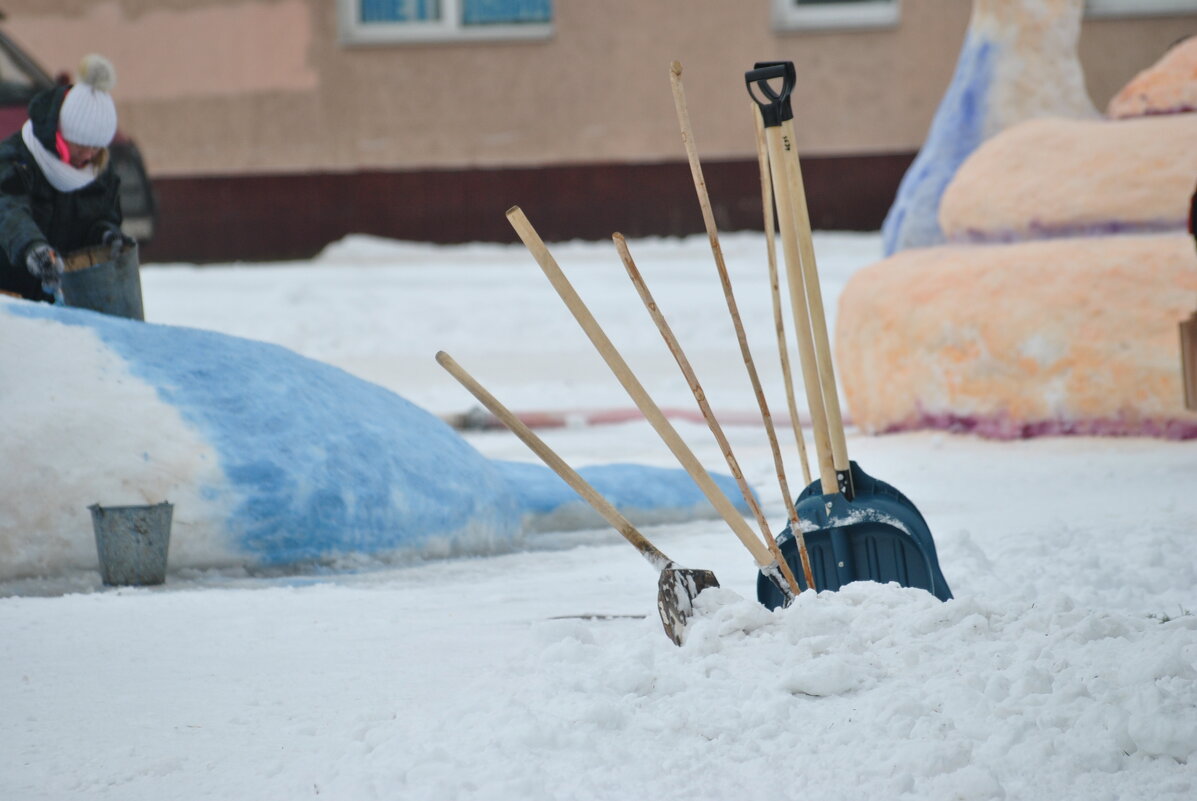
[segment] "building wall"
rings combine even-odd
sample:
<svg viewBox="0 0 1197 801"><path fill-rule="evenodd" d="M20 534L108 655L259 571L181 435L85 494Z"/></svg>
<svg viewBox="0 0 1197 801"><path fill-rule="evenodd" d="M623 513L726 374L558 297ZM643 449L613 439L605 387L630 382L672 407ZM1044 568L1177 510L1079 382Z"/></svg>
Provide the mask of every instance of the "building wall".
<svg viewBox="0 0 1197 801"><path fill-rule="evenodd" d="M752 117L741 74L759 59L793 59L800 77L794 95L798 144L811 170L828 172L827 186L810 185L812 211L836 227L876 227L903 170L920 144L951 76L968 21L970 0L903 0L900 25L878 30L775 33L767 0L556 0L554 37L531 42L356 46L341 44L334 0L5 0L6 29L52 70L69 69L85 51L105 52L119 68L117 96L122 126L138 140L159 189L162 217L152 256L203 259L234 255L195 248L215 219L247 228L233 239L245 259L309 253L322 239L353 231L354 214L365 214L368 232L442 241L505 236L502 198L528 206L567 191L583 195L577 210L616 225L618 207L635 214L632 224L663 234L702 230L697 211L681 220L659 207L675 196L693 203L668 80L669 62L680 59L697 145L705 163L728 174L729 199L720 223L736 227L760 225ZM1197 31L1197 15L1085 21L1080 50L1091 96L1099 107L1179 36ZM263 246L261 222L281 206L309 221L289 237L291 247ZM500 223L486 237L437 219L445 215L480 213L483 196ZM854 197L839 197L833 166L862 176ZM569 237L590 224L565 217L546 238ZM637 199L649 166L660 184L652 202ZM518 198L517 189L533 188L549 197Z"/></svg>

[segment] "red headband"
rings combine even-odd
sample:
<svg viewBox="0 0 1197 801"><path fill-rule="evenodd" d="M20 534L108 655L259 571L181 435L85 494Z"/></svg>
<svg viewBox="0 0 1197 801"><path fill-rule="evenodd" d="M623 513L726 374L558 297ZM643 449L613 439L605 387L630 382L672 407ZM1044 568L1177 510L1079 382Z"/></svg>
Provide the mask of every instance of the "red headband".
<svg viewBox="0 0 1197 801"><path fill-rule="evenodd" d="M56 151L61 161L69 163L70 159L69 147L61 132L62 131L56 131Z"/></svg>

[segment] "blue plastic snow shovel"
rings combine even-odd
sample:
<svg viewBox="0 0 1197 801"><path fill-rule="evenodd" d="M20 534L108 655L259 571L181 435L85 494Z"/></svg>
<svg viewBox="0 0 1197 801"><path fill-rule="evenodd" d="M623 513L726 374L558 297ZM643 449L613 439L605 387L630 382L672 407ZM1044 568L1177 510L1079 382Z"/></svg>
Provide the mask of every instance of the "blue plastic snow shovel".
<svg viewBox="0 0 1197 801"><path fill-rule="evenodd" d="M810 557L816 590L835 590L852 581L867 580L922 588L944 601L952 597L939 566L933 539L921 513L900 491L866 474L848 455L813 248L801 168L795 144L790 96L797 78L793 62L763 62L744 75L749 93L760 108L768 145L771 174L786 263L786 274L821 478L806 488L795 502L801 532L788 526L777 539L781 550L805 590L806 586L798 560L798 541L803 539ZM764 577L758 576L758 599L771 609L782 605L784 599ZM780 79L780 90L769 83Z"/></svg>
<svg viewBox="0 0 1197 801"><path fill-rule="evenodd" d="M800 522L811 528L803 533L817 590L835 590L852 581L869 580L925 589L941 600L949 600L952 594L940 569L933 539L924 519L914 504L892 486L865 473L856 462L849 462L855 497L851 499L839 492L822 494L820 481L813 482L797 499L796 509ZM777 538L780 550L793 569L803 591L807 588L799 564L797 541L788 525ZM770 609L784 605L785 600L772 581L758 575L757 586L758 599Z"/></svg>

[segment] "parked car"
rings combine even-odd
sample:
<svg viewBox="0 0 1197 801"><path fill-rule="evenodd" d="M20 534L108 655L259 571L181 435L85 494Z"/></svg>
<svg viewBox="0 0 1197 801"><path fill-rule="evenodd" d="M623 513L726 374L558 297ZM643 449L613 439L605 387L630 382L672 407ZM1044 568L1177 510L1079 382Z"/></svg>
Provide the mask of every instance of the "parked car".
<svg viewBox="0 0 1197 801"><path fill-rule="evenodd" d="M71 79L65 73L54 78L0 30L0 140L20 130L27 117L28 104L34 95L59 83L67 83ZM120 195L124 232L144 243L152 239L156 221L156 204L151 184L140 152L135 142L119 129L109 149L112 167L120 178Z"/></svg>

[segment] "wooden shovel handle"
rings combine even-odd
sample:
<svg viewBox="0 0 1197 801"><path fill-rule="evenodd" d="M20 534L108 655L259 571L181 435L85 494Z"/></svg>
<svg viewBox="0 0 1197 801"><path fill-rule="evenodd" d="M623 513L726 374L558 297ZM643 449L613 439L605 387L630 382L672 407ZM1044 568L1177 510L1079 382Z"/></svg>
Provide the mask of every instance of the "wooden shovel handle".
<svg viewBox="0 0 1197 801"><path fill-rule="evenodd" d="M769 154L769 162L778 214L788 286L805 389L812 420L812 432L823 491L829 493L837 491L838 482L832 453L820 366L817 359L811 325L811 317L801 261L793 198L797 191L787 152L793 148L792 136L787 142L784 138L782 125L767 126L765 132Z"/></svg>
<svg viewBox="0 0 1197 801"><path fill-rule="evenodd" d="M483 387L448 354L440 350L436 355L437 362L447 371L520 439L549 467L580 495L609 523L634 546L661 572L673 564L670 559L650 542L607 500L496 398Z"/></svg>
<svg viewBox="0 0 1197 801"><path fill-rule="evenodd" d="M775 332L778 344L779 357L787 403L792 429L800 459L805 485L809 485L812 479L806 446L795 399L792 369L786 339L775 243L774 212L774 203L765 130L757 104L753 103L750 108L756 129L756 142L762 194L763 222L766 238L768 271L770 282Z"/></svg>
<svg viewBox="0 0 1197 801"><path fill-rule="evenodd" d="M824 401L835 469L841 472L849 470L849 461L825 314L813 245L809 215L799 157L796 146L792 119L782 123L781 128L784 137L788 137L791 144L787 161L787 185L790 192L801 267L810 309L811 326L820 370L820 380Z"/></svg>
<svg viewBox="0 0 1197 801"><path fill-rule="evenodd" d="M714 482L641 384L576 292L521 209L517 206L507 210L507 218L556 291L604 360L649 422L713 506L752 555L758 566L765 567L773 564L774 560L768 549L753 533L743 518Z"/></svg>

